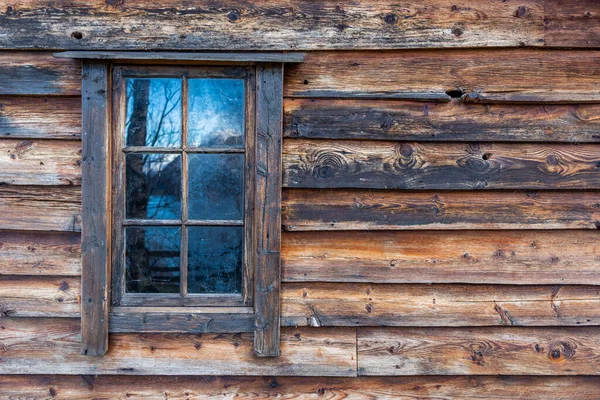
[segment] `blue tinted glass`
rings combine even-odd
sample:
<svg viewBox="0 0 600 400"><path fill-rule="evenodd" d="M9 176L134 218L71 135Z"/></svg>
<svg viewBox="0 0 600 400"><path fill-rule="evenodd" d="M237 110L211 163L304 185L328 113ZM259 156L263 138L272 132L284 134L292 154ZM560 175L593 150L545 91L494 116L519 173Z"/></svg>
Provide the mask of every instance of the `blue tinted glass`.
<svg viewBox="0 0 600 400"><path fill-rule="evenodd" d="M244 155L240 154L188 154L189 170L188 178L189 182L188 191L188 219L219 220L242 220L244 202L243 189Z"/></svg>
<svg viewBox="0 0 600 400"><path fill-rule="evenodd" d="M148 154L137 153L126 155L126 218L141 219L180 219L181 209L181 156L170 154Z"/></svg>
<svg viewBox="0 0 600 400"><path fill-rule="evenodd" d="M127 227L125 231L126 241L126 292L131 293L179 293L180 268L180 234L181 228L177 227Z"/></svg>
<svg viewBox="0 0 600 400"><path fill-rule="evenodd" d="M188 122L188 146L244 148L244 79L227 79L205 78L203 79L190 79L188 86L189 97Z"/></svg>
<svg viewBox="0 0 600 400"><path fill-rule="evenodd" d="M242 271L243 227L226 227L205 226L201 227L188 227L188 293L241 293Z"/></svg>
<svg viewBox="0 0 600 400"><path fill-rule="evenodd" d="M126 127L126 146L180 147L181 143L182 111L181 92L181 79L163 78L126 78L127 100Z"/></svg>

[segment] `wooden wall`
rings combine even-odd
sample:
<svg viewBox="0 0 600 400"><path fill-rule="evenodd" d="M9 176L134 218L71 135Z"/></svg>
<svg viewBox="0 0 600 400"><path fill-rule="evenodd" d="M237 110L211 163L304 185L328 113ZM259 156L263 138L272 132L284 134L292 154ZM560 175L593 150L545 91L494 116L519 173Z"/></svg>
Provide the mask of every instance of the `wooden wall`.
<svg viewBox="0 0 600 400"><path fill-rule="evenodd" d="M148 398L288 394L332 398L412 397L593 399L600 390L600 142L600 40L599 7L592 1L580 1L576 7L559 0L479 1L469 6L434 0L394 8L386 1L359 1L343 7L334 2L269 2L262 8L231 0L201 13L193 4L178 11L157 1L143 12L126 2L52 3L24 0L6 6L0 20L7 29L0 34L0 69L0 374L0 393L17 396L71 398L144 396ZM286 67L284 110L284 167L282 257L282 356L274 360L254 359L250 334L112 334L109 353L101 358L79 356L81 156L81 80L79 63L30 49L161 49L308 50L304 64ZM187 377L148 377L144 375L191 375ZM26 35L40 26L43 33Z"/></svg>

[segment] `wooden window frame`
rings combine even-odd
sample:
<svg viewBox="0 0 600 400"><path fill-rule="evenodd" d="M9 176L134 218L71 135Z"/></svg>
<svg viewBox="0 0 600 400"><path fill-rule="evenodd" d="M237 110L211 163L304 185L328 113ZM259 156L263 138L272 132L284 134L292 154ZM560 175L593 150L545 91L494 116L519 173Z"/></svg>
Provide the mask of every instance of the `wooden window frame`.
<svg viewBox="0 0 600 400"><path fill-rule="evenodd" d="M268 53L167 53L65 52L54 56L82 59L82 312L82 355L103 355L108 349L108 332L166 332L189 333L214 332L254 332L254 348L256 356L269 357L279 356L280 326L280 256L281 220L283 85L283 67L285 62L302 62L303 56L297 53L286 54ZM110 299L113 231L112 223L114 135L111 112L113 108L111 90L112 69L115 64L142 63L138 68L151 70L159 65L208 65L241 66L254 69L256 82L253 109L254 132L253 199L250 266L252 270L252 297L240 307L115 307L111 310Z"/></svg>

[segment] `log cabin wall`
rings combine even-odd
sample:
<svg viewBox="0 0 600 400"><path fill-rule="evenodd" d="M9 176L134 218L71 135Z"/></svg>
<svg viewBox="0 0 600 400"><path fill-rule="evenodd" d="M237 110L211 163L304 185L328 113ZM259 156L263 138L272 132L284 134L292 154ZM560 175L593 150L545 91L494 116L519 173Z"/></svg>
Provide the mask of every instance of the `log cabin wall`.
<svg viewBox="0 0 600 400"><path fill-rule="evenodd" d="M263 396L281 394L327 398L427 397L456 398L597 398L600 387L600 179L600 9L594 1L526 0L468 2L468 6L441 0L399 5L383 1L359 1L351 4L269 1L260 6L226 0L200 9L189 4L136 6L112 1L61 4L21 1L4 3L0 19L0 187L0 374L0 396L75 398L115 397L180 398L232 395ZM102 358L80 356L81 68L77 61L53 58L51 49L102 50L299 50L307 54L304 64L286 66L284 94L282 281L282 355L276 359L254 358L251 334L110 334L110 351Z"/></svg>

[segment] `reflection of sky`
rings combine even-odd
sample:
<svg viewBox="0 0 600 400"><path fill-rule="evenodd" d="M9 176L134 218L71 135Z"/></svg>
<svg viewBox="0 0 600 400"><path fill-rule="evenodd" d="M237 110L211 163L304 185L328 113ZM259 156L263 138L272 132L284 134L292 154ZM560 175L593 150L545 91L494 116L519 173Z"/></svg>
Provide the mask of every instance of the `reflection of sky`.
<svg viewBox="0 0 600 400"><path fill-rule="evenodd" d="M188 85L189 98L188 139L190 146L210 146L243 147L244 117L244 80L240 79L190 79Z"/></svg>
<svg viewBox="0 0 600 400"><path fill-rule="evenodd" d="M134 96L142 94L134 92L133 85L134 81L149 81L148 106L146 120L146 146L167 147L180 147L181 139L182 110L181 103L181 80L170 78L154 78L150 79L132 78L126 79L127 93L127 116L126 131L127 133L133 113Z"/></svg>

